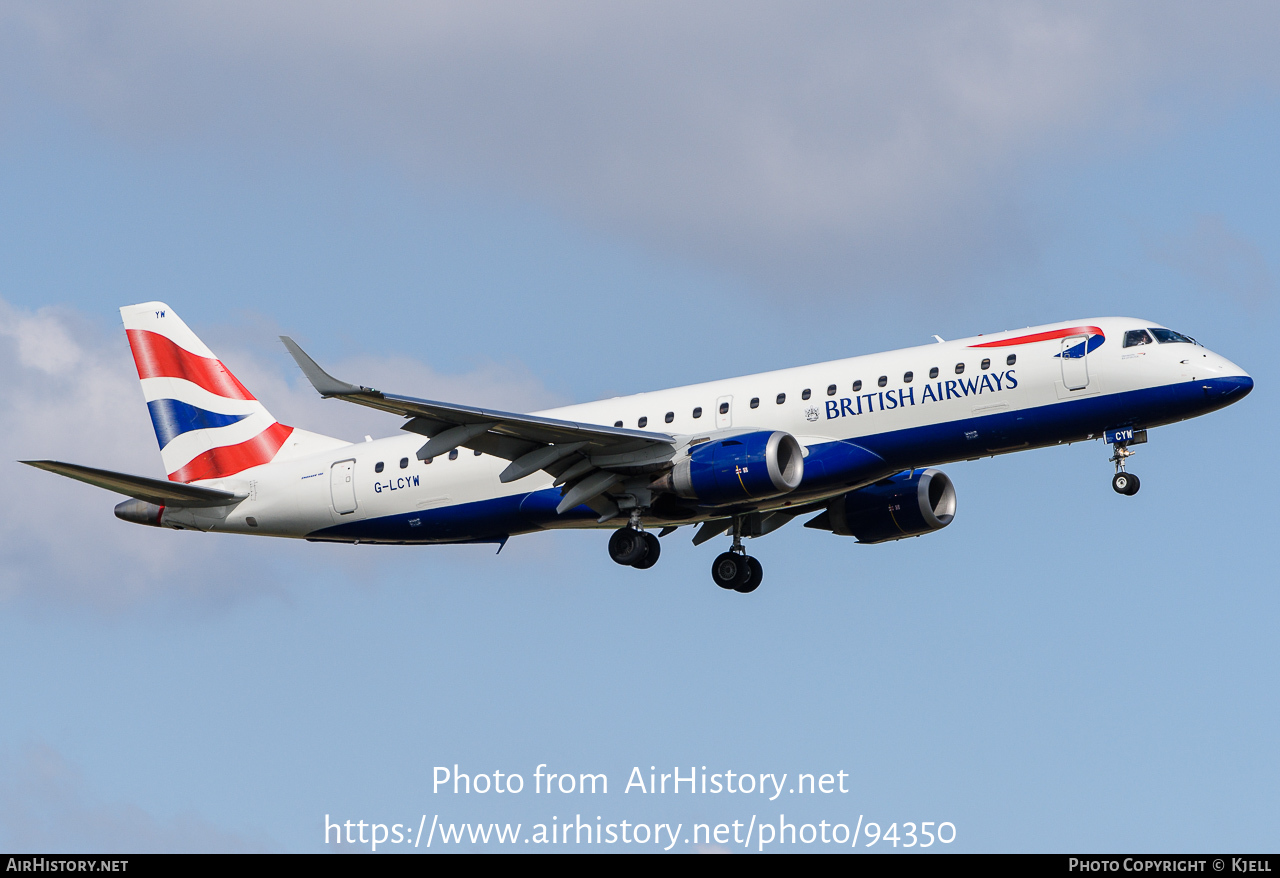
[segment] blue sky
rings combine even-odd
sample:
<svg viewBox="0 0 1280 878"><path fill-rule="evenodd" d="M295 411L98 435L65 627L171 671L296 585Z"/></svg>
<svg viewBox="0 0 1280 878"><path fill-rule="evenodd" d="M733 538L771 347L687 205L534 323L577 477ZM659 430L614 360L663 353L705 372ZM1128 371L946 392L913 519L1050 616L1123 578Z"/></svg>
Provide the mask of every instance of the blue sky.
<svg viewBox="0 0 1280 878"><path fill-rule="evenodd" d="M1155 431L1132 465L1144 484L1134 499L1113 494L1106 448L1092 443L947 466L960 494L957 522L928 538L872 547L793 525L752 545L768 575L750 599L720 592L707 575L716 544L693 548L683 530L665 540L661 564L644 574L611 564L600 532L543 534L492 547L352 548L155 531L117 522L111 495L11 464L0 548L0 846L10 850L323 850L323 819L535 822L572 815L691 824L750 819L955 823L954 850L1259 850L1276 844L1277 597L1267 548L1277 527L1274 411L1280 75L1257 36L1275 22L1266 7L1183 8L1157 27L1105 6L956 8L935 22L869 7L814 7L795 19L770 6L469 12L471 7L301 10L190 6L15 6L8 11L0 120L0 444L8 458L53 457L155 475L161 469L115 309L145 299L167 300L282 420L349 438L392 433L397 419L313 398L274 338L286 330L342 377L432 397L529 409L1075 317L1131 313L1192 334L1254 375L1254 394L1222 413ZM622 794L632 766L758 772L849 772L850 794L782 800ZM434 765L466 770L607 772L611 794L594 798L434 796Z"/></svg>

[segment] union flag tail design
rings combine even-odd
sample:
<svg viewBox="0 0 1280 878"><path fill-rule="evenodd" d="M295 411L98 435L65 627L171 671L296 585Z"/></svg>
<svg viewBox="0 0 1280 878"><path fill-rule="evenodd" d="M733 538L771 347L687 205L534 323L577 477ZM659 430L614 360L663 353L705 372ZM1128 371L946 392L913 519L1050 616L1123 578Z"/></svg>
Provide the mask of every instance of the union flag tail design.
<svg viewBox="0 0 1280 878"><path fill-rule="evenodd" d="M279 423L165 303L149 302L120 309L169 480L185 483L227 477L274 460L295 429Z"/></svg>

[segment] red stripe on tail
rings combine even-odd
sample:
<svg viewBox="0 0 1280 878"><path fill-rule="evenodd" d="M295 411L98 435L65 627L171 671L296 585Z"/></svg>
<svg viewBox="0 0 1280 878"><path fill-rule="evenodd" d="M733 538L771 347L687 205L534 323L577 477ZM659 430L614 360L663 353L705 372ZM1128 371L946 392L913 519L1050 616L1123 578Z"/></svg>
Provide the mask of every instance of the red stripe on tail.
<svg viewBox="0 0 1280 878"><path fill-rule="evenodd" d="M185 350L163 335L145 330L128 329L127 333L140 379L161 377L185 379L212 393L227 398L245 400L256 399L219 360L202 357Z"/></svg>
<svg viewBox="0 0 1280 878"><path fill-rule="evenodd" d="M171 481L187 483L201 480L226 477L242 471L271 461L291 434L294 428L276 422L253 438L238 444L213 448L201 454L168 476Z"/></svg>

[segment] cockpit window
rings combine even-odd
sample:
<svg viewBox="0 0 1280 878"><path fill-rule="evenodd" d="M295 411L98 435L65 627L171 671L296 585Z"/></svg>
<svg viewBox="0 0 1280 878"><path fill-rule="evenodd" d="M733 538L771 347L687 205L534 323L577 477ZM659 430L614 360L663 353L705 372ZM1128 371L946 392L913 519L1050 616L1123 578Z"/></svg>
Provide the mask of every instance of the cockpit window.
<svg viewBox="0 0 1280 878"><path fill-rule="evenodd" d="M1175 331L1161 328L1151 328L1150 331L1160 343L1195 343L1193 339Z"/></svg>
<svg viewBox="0 0 1280 878"><path fill-rule="evenodd" d="M1128 330L1124 335L1123 347L1129 347L1154 343L1151 337L1144 329Z"/></svg>

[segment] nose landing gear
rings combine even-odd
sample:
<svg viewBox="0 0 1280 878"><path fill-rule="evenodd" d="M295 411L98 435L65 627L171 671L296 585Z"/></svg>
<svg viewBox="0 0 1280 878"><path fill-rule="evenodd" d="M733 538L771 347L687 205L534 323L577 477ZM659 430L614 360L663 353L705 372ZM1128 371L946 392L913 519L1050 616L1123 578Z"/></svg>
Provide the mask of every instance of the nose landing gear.
<svg viewBox="0 0 1280 878"><path fill-rule="evenodd" d="M730 551L723 553L716 558L712 566L712 577L717 585L727 590L733 590L743 594L750 593L758 588L763 578L763 571L761 563L753 557L746 555L741 541L740 520L736 515L732 527L733 544Z"/></svg>
<svg viewBox="0 0 1280 878"><path fill-rule="evenodd" d="M1140 487L1140 480L1136 475L1126 472L1126 460L1137 452L1129 448L1129 444L1141 444L1146 442L1146 430L1129 429L1106 432L1106 440L1113 445L1114 452L1110 460L1115 466L1115 474L1112 480L1112 487L1119 494L1131 496L1137 493Z"/></svg>

